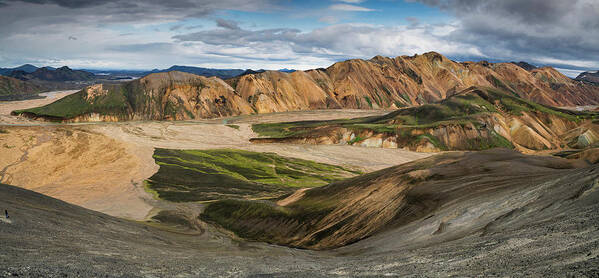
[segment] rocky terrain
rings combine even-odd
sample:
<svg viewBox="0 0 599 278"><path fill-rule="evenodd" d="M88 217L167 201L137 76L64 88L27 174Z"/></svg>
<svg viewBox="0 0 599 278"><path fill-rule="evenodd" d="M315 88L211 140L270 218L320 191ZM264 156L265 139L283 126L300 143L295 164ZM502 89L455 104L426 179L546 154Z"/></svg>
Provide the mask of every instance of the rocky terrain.
<svg viewBox="0 0 599 278"><path fill-rule="evenodd" d="M584 72L578 75L576 79L576 80L583 81L599 85L599 71L591 71L587 72Z"/></svg>
<svg viewBox="0 0 599 278"><path fill-rule="evenodd" d="M322 144L347 144L367 147L404 148L416 151L477 150L499 147L514 148L524 152L531 152L541 150L570 148L581 149L596 146L599 141L599 126L596 121L599 117L596 112L579 112L548 107L531 102L497 89L480 87L472 87L457 93L438 103L403 109L378 117L368 117L343 120L255 124L252 128L263 137L251 139L257 143L276 142Z"/></svg>
<svg viewBox="0 0 599 278"><path fill-rule="evenodd" d="M599 103L599 86L577 82L548 67L527 70L513 63L466 62L462 63L455 62L437 53L431 52L420 55L389 58L378 56L368 60L350 60L334 64L328 68L294 72L268 71L245 74L231 79L208 78L180 72L156 73L124 84L88 87L70 98L39 108L14 112L30 117L56 121L76 122L83 121L171 120L203 119L236 115L304 110L343 108L362 109L393 109L439 102L472 86L492 87L540 104L555 106L593 105Z"/></svg>
<svg viewBox="0 0 599 278"><path fill-rule="evenodd" d="M356 276L408 276L416 274L423 276L560 276L595 277L599 270L599 234L597 213L599 178L597 166L558 158L527 156L503 150L479 153L449 153L306 191L303 196L280 208L274 203L260 215L253 206L267 203L241 202L240 206L249 208L241 214L226 214L219 202L209 205L192 227L196 229L183 231L167 222L136 223L95 212L16 187L0 185L0 199L11 218L0 217L0 239L3 243L0 255L0 275L25 277L54 276L152 277L161 276L193 277L206 276L236 277L241 276L305 277ZM240 219L242 214L244 220L227 227L236 231L241 225L249 232L260 230L276 236L270 241L316 248L343 247L327 251L309 251L234 239L205 223L200 219ZM298 216L297 211L320 206L333 206L315 220L286 221L285 218ZM310 242L292 235L306 232ZM305 229L286 229L305 224ZM326 225L324 219L333 219L331 225ZM251 233L237 233L251 239Z"/></svg>

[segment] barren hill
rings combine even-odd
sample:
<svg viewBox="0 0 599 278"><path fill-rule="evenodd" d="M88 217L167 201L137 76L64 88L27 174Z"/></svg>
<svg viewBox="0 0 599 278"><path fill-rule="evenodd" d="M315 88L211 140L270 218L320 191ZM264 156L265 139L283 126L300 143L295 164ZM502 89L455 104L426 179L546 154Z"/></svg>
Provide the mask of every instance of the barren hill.
<svg viewBox="0 0 599 278"><path fill-rule="evenodd" d="M217 78L206 78L178 72L152 74L125 84L100 87L96 85L83 90L68 100L61 100L44 107L15 112L33 117L64 121L89 121L93 120L116 121L139 119L175 119L179 120L217 117L243 114L337 108L349 108L370 109L383 108L394 109L402 107L415 106L441 101L471 86L493 87L541 104L557 106L593 105L599 103L599 87L593 85L572 80L552 68L539 68L528 71L517 65L510 63L467 62L459 63L451 60L438 53L431 52L421 55L390 58L378 56L368 60L350 60L337 63L326 69L291 72L269 71L246 74L224 81ZM89 96L104 95L101 99Z"/></svg>

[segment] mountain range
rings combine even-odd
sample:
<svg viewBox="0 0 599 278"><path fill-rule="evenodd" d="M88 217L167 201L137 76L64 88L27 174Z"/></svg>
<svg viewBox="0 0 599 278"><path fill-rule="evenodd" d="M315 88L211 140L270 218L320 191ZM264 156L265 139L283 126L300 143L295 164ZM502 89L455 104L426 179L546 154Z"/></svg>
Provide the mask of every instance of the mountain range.
<svg viewBox="0 0 599 278"><path fill-rule="evenodd" d="M155 69L144 74L145 75L153 73L157 73L175 71L185 72L208 77L215 76L219 78L224 79L231 78L243 74L246 70L238 69L217 69L197 67L188 66L184 66L174 65L167 69L161 69L163 70Z"/></svg>
<svg viewBox="0 0 599 278"><path fill-rule="evenodd" d="M528 71L512 63L464 62L460 63L450 60L438 53L431 52L421 55L389 58L378 56L368 60L352 60L336 63L328 68L288 73L277 71L267 71L246 74L225 80L215 77L210 78L181 72L153 73L139 79L115 85L95 85L47 106L15 112L33 117L65 121L87 121L91 120L120 121L137 119L148 120L182 120L221 117L245 114L302 110L346 108L357 109L395 109L439 102L472 86L490 87L523 99L550 106L599 105L599 86L575 81L549 67L539 68Z"/></svg>
<svg viewBox="0 0 599 278"><path fill-rule="evenodd" d="M8 76L11 72L16 71L23 71L29 73L31 73L38 69L39 68L35 66L30 64L26 64L21 66L13 68L0 68L0 75Z"/></svg>
<svg viewBox="0 0 599 278"><path fill-rule="evenodd" d="M46 67L38 68L35 71L31 72L20 70L14 70L8 76L25 81L46 81L55 82L78 81L89 81L95 79L95 75L92 73L80 70L73 70L66 66L54 69Z"/></svg>

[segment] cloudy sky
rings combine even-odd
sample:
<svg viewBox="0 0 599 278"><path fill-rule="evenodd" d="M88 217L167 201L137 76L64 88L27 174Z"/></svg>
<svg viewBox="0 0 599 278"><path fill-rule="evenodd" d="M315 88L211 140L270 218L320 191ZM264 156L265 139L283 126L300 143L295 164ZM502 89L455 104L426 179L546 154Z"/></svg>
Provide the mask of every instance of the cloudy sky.
<svg viewBox="0 0 599 278"><path fill-rule="evenodd" d="M351 58L370 58L376 55L395 56L437 51L455 60L526 61L539 65L551 65L572 76L579 70L599 69L599 0L317 0L87 0L0 0L0 67L10 67L28 63L55 66L67 65L74 68L142 69L165 68L175 64L222 68L278 69L283 68L305 69L328 66L334 62Z"/></svg>

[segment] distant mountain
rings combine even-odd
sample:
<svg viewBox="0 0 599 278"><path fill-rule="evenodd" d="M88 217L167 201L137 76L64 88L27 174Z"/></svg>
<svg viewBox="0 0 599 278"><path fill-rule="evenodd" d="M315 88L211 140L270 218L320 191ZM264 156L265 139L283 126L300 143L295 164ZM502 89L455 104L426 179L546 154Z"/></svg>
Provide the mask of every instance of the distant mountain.
<svg viewBox="0 0 599 278"><path fill-rule="evenodd" d="M32 72L27 72L22 70L18 70L11 72L9 76L18 79L25 81L33 80L34 81L49 81L54 82L77 81L89 81L95 79L95 75L92 73L80 70L73 70L66 66L59 68L55 69L48 67L39 68Z"/></svg>
<svg viewBox="0 0 599 278"><path fill-rule="evenodd" d="M116 76L125 77L127 76L132 77L140 77L146 75L147 75L148 71L146 70L109 70L89 69L79 69L81 70L93 73L99 76L109 76L118 77Z"/></svg>
<svg viewBox="0 0 599 278"><path fill-rule="evenodd" d="M538 68L538 67L535 66L523 61L519 61L521 62L510 62L528 71L531 71Z"/></svg>
<svg viewBox="0 0 599 278"><path fill-rule="evenodd" d="M577 78L576 76L576 80L589 82L592 83L599 85L599 71L587 71L589 72L585 72L581 73Z"/></svg>
<svg viewBox="0 0 599 278"><path fill-rule="evenodd" d="M145 74L175 71L190 73L202 76L209 77L215 76L222 79L227 79L249 74L254 74L266 72L267 70L262 69L258 70L246 69L248 70L236 69L217 69L207 68L188 66L180 66L176 65L166 69L161 70L159 69L155 69ZM279 70L280 72L291 73L297 70L283 68Z"/></svg>
<svg viewBox="0 0 599 278"><path fill-rule="evenodd" d="M26 64L15 68L0 68L0 75L8 76L11 72L16 71L22 71L27 73L31 73L37 70L39 68L30 64Z"/></svg>
<svg viewBox="0 0 599 278"><path fill-rule="evenodd" d="M238 76L244 73L245 71L241 69L215 69L198 67L188 66L183 66L175 65L167 69L155 69L146 73L148 74L153 73L157 73L175 71L190 73L202 76L209 77L215 76L222 79L226 79Z"/></svg>
<svg viewBox="0 0 599 278"><path fill-rule="evenodd" d="M20 100L35 97L39 93L45 91L42 87L32 83L5 76L0 76L0 101L13 100Z"/></svg>

